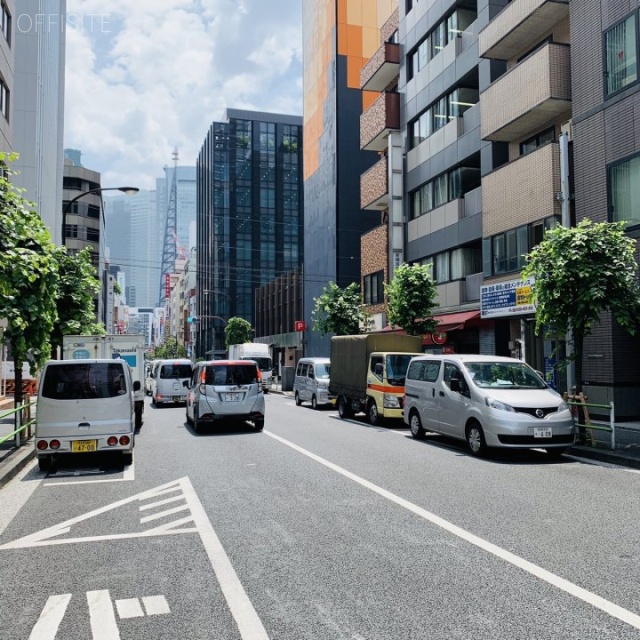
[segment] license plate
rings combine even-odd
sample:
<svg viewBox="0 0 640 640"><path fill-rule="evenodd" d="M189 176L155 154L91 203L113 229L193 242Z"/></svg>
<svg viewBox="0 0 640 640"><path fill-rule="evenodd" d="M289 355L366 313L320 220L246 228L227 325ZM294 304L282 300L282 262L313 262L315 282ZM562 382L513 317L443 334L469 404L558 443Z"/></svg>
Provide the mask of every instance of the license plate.
<svg viewBox="0 0 640 640"><path fill-rule="evenodd" d="M72 452L84 453L85 452L93 452L97 451L97 440L80 440L78 441L72 441Z"/></svg>
<svg viewBox="0 0 640 640"><path fill-rule="evenodd" d="M224 396L224 400L227 402L236 402L240 400L240 394L236 393L225 393Z"/></svg>
<svg viewBox="0 0 640 640"><path fill-rule="evenodd" d="M183 398L180 396L173 396L172 401L177 403L183 401Z"/></svg>
<svg viewBox="0 0 640 640"><path fill-rule="evenodd" d="M534 434L533 432L534 438L552 438L553 434L551 428L534 428Z"/></svg>

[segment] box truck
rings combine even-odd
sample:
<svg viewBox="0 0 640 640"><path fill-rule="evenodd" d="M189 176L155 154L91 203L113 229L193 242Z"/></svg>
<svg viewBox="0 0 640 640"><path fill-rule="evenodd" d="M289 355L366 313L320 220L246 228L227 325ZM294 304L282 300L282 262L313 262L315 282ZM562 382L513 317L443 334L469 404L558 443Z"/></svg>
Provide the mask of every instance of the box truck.
<svg viewBox="0 0 640 640"><path fill-rule="evenodd" d="M259 343L244 343L242 344L235 344L229 345L229 360L253 360L257 363L262 375L262 384L264 392L268 392L272 385L273 366L269 347L267 344Z"/></svg>
<svg viewBox="0 0 640 640"><path fill-rule="evenodd" d="M140 388L135 391L134 398L135 420L135 429L139 430L143 425L144 399L144 385L145 381L144 368L145 337L141 334L115 334L95 336L69 335L63 337L63 359L67 360L82 359L122 359L129 364L132 374L132 381L140 381Z"/></svg>

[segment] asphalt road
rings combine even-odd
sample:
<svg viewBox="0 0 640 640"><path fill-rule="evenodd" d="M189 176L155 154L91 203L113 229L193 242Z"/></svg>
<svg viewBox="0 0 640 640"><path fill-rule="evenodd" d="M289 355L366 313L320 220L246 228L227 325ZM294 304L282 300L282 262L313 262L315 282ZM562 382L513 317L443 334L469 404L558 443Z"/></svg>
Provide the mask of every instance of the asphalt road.
<svg viewBox="0 0 640 640"><path fill-rule="evenodd" d="M0 637L4 640L196 640L200 639L243 640L401 640L640 639L640 475L634 470L578 461L566 456L554 462L538 451L473 459L462 445L434 436L418 443L403 426L376 429L359 420L341 421L335 411L296 407L291 397L268 395L266 427L260 434L247 427L221 427L198 436L184 423L184 407L146 409L145 424L136 441L134 465L125 469L107 458L72 458L61 463L56 474L43 475L33 463L0 491Z"/></svg>

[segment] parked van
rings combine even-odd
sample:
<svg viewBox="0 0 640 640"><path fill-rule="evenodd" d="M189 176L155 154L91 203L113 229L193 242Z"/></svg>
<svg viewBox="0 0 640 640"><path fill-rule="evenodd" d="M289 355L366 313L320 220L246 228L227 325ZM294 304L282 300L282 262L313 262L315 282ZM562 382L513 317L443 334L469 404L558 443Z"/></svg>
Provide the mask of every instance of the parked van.
<svg viewBox="0 0 640 640"><path fill-rule="evenodd" d="M152 377L151 375L154 367L155 361L154 360L145 362L145 372L144 389L145 395L152 396Z"/></svg>
<svg viewBox="0 0 640 640"><path fill-rule="evenodd" d="M162 359L153 362L151 390L152 400L155 406L158 407L162 404L171 403L184 403L186 400L186 389L182 383L191 379L193 368L191 360L187 359Z"/></svg>
<svg viewBox="0 0 640 640"><path fill-rule="evenodd" d="M517 359L494 356L452 354L415 357L409 364L405 384L404 419L414 438L423 439L426 431L440 433L466 441L473 455L482 455L488 447L517 448L544 448L551 456L559 456L575 442L576 430L568 404L527 364Z"/></svg>
<svg viewBox="0 0 640 640"><path fill-rule="evenodd" d="M121 455L125 464L131 464L134 444L134 391L140 389L140 381L133 383L130 367L124 360L105 359L93 360L71 360L49 361L43 371L38 396L35 435L36 456L41 470L49 470L57 455L63 453L116 452Z"/></svg>
<svg viewBox="0 0 640 640"><path fill-rule="evenodd" d="M330 358L314 357L316 358L303 358L298 361L294 381L294 396L296 405L300 406L305 401L310 402L313 409L317 409L320 405L335 404L335 395L329 394L330 372Z"/></svg>
<svg viewBox="0 0 640 640"><path fill-rule="evenodd" d="M256 431L261 431L264 426L265 405L264 392L262 386L262 375L257 363L250 360L215 360L199 362L195 365L191 379L183 384L187 392L186 409L186 421L191 424L196 433L206 424L212 425L217 422L251 421Z"/></svg>

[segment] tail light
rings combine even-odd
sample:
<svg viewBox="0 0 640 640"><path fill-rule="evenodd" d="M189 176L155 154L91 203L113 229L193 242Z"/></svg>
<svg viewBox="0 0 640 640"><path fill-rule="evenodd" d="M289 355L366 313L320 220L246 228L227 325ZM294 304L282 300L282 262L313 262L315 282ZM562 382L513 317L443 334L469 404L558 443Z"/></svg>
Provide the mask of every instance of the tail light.
<svg viewBox="0 0 640 640"><path fill-rule="evenodd" d="M115 446L118 444L118 440L117 437L113 436L112 436L108 438L107 443L110 446Z"/></svg>
<svg viewBox="0 0 640 640"><path fill-rule="evenodd" d="M55 439L51 441L50 441L49 445L51 449L56 450L58 450L60 447L60 441L59 441Z"/></svg>
<svg viewBox="0 0 640 640"><path fill-rule="evenodd" d="M125 446L129 444L130 443L130 439L129 436L124 435L126 436L121 436L119 441L120 443L120 445Z"/></svg>
<svg viewBox="0 0 640 640"><path fill-rule="evenodd" d="M47 449L48 448L48 444L47 441L43 440L39 440L36 445L38 450L43 451Z"/></svg>
<svg viewBox="0 0 640 640"><path fill-rule="evenodd" d="M259 368L258 370L257 368L257 379L260 384L262 381L262 373Z"/></svg>

